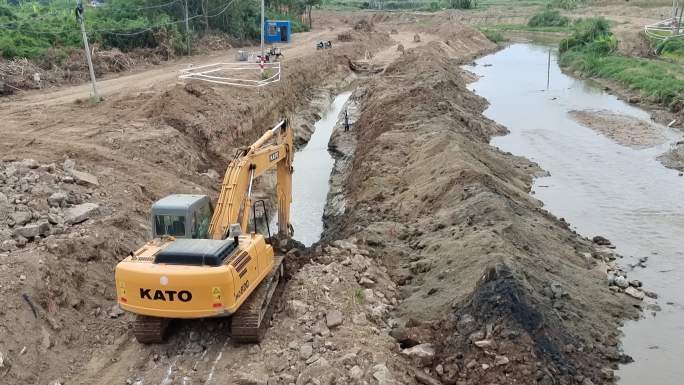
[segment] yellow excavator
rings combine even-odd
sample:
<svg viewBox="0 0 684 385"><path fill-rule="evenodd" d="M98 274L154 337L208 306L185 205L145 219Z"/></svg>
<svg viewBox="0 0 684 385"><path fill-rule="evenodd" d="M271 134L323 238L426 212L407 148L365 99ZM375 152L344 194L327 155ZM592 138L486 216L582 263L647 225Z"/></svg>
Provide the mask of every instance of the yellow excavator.
<svg viewBox="0 0 684 385"><path fill-rule="evenodd" d="M188 319L231 316L231 338L237 342L254 343L262 339L270 321L272 309L271 302L281 283L284 269L283 256L275 254L274 248L269 243L271 239L265 202L261 201L252 202L252 191L254 180L268 170L275 168L277 178L278 238L291 236L290 214L292 165L294 152L292 131L285 120L268 131L251 146L238 151L226 170L218 199L214 208L206 195L175 194L156 201L152 206L151 217L153 240L131 253L116 266L115 276L118 302L121 309L137 314L133 329L136 339L142 343L158 343L163 341L169 322L176 318ZM256 208L260 202L264 212L268 238L257 232ZM250 213L253 221L250 232Z"/></svg>

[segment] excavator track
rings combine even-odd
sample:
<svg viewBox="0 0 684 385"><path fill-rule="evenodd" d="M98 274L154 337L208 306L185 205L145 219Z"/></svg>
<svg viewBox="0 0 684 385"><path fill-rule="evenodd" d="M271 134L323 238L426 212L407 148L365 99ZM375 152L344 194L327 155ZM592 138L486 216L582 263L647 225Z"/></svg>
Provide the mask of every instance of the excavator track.
<svg viewBox="0 0 684 385"><path fill-rule="evenodd" d="M135 337L138 342L145 344L162 343L171 319L165 318L137 315L136 319L133 326L133 332Z"/></svg>
<svg viewBox="0 0 684 385"><path fill-rule="evenodd" d="M266 277L232 317L231 324L231 338L238 343L258 343L263 339L271 320L274 308L273 302L281 295L283 287L284 260L283 256L274 256L274 266L271 273Z"/></svg>

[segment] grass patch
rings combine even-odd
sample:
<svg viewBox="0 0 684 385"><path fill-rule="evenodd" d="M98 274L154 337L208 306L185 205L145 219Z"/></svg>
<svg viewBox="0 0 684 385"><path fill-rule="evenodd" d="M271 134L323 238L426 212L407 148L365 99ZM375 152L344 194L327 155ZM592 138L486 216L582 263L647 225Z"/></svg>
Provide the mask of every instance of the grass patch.
<svg viewBox="0 0 684 385"><path fill-rule="evenodd" d="M477 0L447 0L447 3L449 8L458 9L473 9L477 8L478 2Z"/></svg>
<svg viewBox="0 0 684 385"><path fill-rule="evenodd" d="M517 8L522 7L533 7L544 6L548 4L548 0L479 0L479 8L496 7L503 7L505 6Z"/></svg>
<svg viewBox="0 0 684 385"><path fill-rule="evenodd" d="M549 4L549 6L568 10L571 9L575 9L582 6L586 5L590 2L587 0L551 0Z"/></svg>
<svg viewBox="0 0 684 385"><path fill-rule="evenodd" d="M616 82L627 88L638 92L652 102L666 106L674 111L680 108L680 101L684 99L684 68L679 64L656 60L621 56L616 53L617 41L610 31L609 24L602 18L586 19L575 25L572 35L560 43L560 65L577 71L586 76L608 79ZM671 52L680 53L684 46L681 42L674 43L666 48Z"/></svg>
<svg viewBox="0 0 684 385"><path fill-rule="evenodd" d="M568 26L554 26L548 27L544 26L536 27L531 27L527 25L521 24L498 24L494 25L481 26L480 30L484 33L484 30L496 30L502 32L512 31L529 32L542 32L565 33L569 33L573 30Z"/></svg>
<svg viewBox="0 0 684 385"><path fill-rule="evenodd" d="M505 39L503 33L499 30L495 29L481 28L480 31L491 41L498 44L498 43L505 41Z"/></svg>
<svg viewBox="0 0 684 385"><path fill-rule="evenodd" d="M549 9L547 8L531 17L529 20L527 25L530 27L564 27L569 25L570 20L567 16L562 16L558 10Z"/></svg>
<svg viewBox="0 0 684 385"><path fill-rule="evenodd" d="M613 80L633 90L640 91L642 95L655 103L671 106L676 102L684 98L684 70L680 65L661 61L612 55L599 55L594 53L582 51L570 51L561 56L561 65L578 71L585 75Z"/></svg>

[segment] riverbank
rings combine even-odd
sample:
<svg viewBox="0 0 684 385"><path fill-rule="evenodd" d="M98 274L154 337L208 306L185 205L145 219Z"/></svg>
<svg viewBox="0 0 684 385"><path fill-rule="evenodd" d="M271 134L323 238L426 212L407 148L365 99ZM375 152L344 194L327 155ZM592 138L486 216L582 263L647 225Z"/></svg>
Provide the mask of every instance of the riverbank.
<svg viewBox="0 0 684 385"><path fill-rule="evenodd" d="M548 49L531 44L518 44L476 61L475 65L466 67L480 78L469 87L491 102L484 115L509 128L509 135L493 138L491 143L501 149L535 160L548 174L535 180L533 186L534 197L542 201L546 210L565 219L571 229L586 237L602 236L610 240L616 254L615 269L626 272L629 281L642 286L642 295L630 289L631 294L645 297L638 306L645 310L639 321L627 321L620 329L624 334L620 342L622 351L636 361L620 367L616 373L620 385L637 385L645 383L676 385L683 374L677 362L684 352L676 341L684 315L678 293L682 291L681 276L684 271L679 236L684 230L684 207L680 198L684 192L680 174L664 167L655 158L682 137L681 133L650 121L650 113L620 100L596 84L568 76L552 59L550 88L546 90L546 74ZM591 121L589 125L575 119L572 111L582 111ZM631 130L635 126L644 128L645 137L640 130ZM619 288L609 287L617 296ZM509 86L504 89L500 86L505 80ZM607 285L616 281L609 278Z"/></svg>
<svg viewBox="0 0 684 385"><path fill-rule="evenodd" d="M420 364L427 373L445 383L479 384L495 381L509 383L577 383L611 383L616 361L627 360L617 347L621 320L637 317L636 300L624 294L614 295L607 286L603 251L570 230L568 224L547 213L529 193L534 176L542 172L535 163L497 150L488 144L491 137L507 133L506 129L481 115L487 103L467 89L464 73L459 67L465 58L451 55L447 46L436 42L405 53L355 95L362 107L352 133L336 133L332 144L346 167L336 167L332 186L338 186L338 207L330 207L326 234L328 238L354 236L365 241L381 258L399 287L400 299L395 313L397 326L392 333L404 349L429 346L435 350L434 359ZM353 161L346 156L355 142Z"/></svg>

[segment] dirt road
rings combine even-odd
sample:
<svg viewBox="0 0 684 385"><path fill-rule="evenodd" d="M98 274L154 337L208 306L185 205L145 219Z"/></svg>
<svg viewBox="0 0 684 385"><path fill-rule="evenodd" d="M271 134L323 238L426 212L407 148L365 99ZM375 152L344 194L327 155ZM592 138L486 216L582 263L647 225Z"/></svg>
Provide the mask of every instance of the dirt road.
<svg viewBox="0 0 684 385"><path fill-rule="evenodd" d="M610 383L612 359L619 359L617 322L636 313L627 299L611 297L604 284L607 252L576 236L527 194L538 166L488 146L489 138L506 130L481 116L485 102L467 90L459 64L497 48L480 33L459 23L451 14L341 14L330 16L332 28L299 36L285 54L283 79L275 86L258 91L176 81L176 71L190 62L185 61L103 82L104 103L74 102L89 95L88 85L61 89L45 95L33 92L3 102L0 177L0 331L0 379L16 385L58 383L81 384L357 384L520 383L565 384ZM133 340L128 326L132 316L119 311L112 280L115 263L147 238L149 204L170 193L200 192L215 196L218 183L210 169L222 171L235 149L249 143L274 122L297 111L299 143L304 142L316 113L306 106L318 92L353 88L359 113L350 133L338 129L332 144L341 162L337 164L327 217L326 242L310 250L291 250L292 272L266 340L258 346L236 346L226 336L226 319L177 323L167 344L144 347ZM205 64L232 53L223 52L189 60ZM315 51L314 41L333 40L333 50ZM351 71L355 63L370 62L372 71ZM338 43L336 36L348 32L352 41Z"/></svg>

